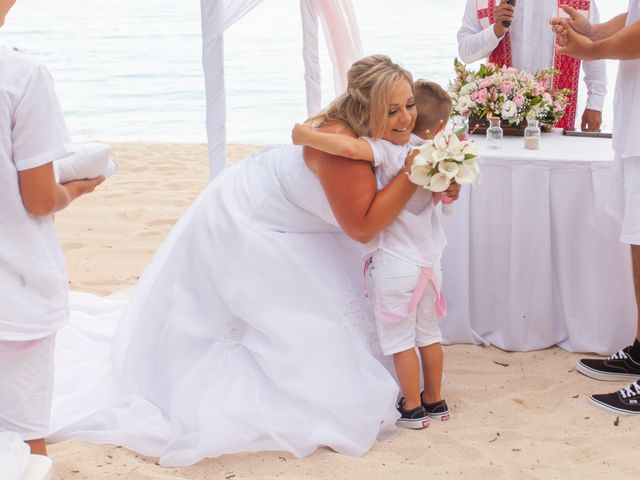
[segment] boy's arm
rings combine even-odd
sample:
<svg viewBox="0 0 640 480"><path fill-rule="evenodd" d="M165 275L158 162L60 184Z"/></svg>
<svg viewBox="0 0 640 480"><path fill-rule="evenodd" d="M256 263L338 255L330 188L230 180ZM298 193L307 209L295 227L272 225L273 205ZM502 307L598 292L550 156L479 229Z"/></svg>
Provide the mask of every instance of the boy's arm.
<svg viewBox="0 0 640 480"><path fill-rule="evenodd" d="M94 179L74 181L59 185L55 180L52 162L40 166L18 172L20 194L26 210L34 216L45 216L63 209L72 201L83 194L93 191L98 185L104 181L104 177L99 177Z"/></svg>
<svg viewBox="0 0 640 480"><path fill-rule="evenodd" d="M308 125L304 124L296 124L293 129L292 134L292 140L295 145L299 145L308 146L327 153L356 160L362 160L372 162L374 161L374 154L370 144L366 140L333 133L322 132L315 130Z"/></svg>

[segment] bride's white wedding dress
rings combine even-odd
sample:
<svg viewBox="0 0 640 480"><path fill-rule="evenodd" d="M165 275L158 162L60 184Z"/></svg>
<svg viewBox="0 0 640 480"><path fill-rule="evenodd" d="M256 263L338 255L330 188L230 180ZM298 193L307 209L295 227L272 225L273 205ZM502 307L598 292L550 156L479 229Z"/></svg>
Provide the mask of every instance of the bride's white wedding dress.
<svg viewBox="0 0 640 480"><path fill-rule="evenodd" d="M131 294L131 298L72 294L70 324L59 331L51 440L79 439L123 445L146 455L159 456L164 465L186 465L221 454L248 451L280 450L304 457L322 445L353 456L365 453L375 441L395 433L397 385L389 372L379 361L375 328L361 293L362 276L359 246L342 234L317 179L305 166L299 146L268 149L224 171L202 193L169 235Z"/></svg>

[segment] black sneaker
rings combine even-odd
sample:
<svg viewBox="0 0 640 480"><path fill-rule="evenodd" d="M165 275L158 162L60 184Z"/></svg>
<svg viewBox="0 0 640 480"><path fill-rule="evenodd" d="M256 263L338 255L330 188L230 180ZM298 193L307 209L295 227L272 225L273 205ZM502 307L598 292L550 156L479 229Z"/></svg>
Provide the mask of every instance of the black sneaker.
<svg viewBox="0 0 640 480"><path fill-rule="evenodd" d="M397 408L401 415L401 416L396 422L396 426L413 429L421 429L429 426L429 417L423 406L420 406L409 410L405 410L404 405L405 399L403 397L398 404Z"/></svg>
<svg viewBox="0 0 640 480"><path fill-rule="evenodd" d="M616 414L631 415L640 415L640 379L627 387L613 393L591 395L589 399L594 405Z"/></svg>
<svg viewBox="0 0 640 480"><path fill-rule="evenodd" d="M421 403L426 412L429 417L434 418L441 421L445 421L449 419L449 412L448 407L445 400L441 400L434 403L429 404Z"/></svg>
<svg viewBox="0 0 640 480"><path fill-rule="evenodd" d="M628 380L635 380L640 378L640 364L632 359L629 354L632 347L629 346L605 359L582 359L577 362L576 367L577 371L589 377L599 380L613 381Z"/></svg>

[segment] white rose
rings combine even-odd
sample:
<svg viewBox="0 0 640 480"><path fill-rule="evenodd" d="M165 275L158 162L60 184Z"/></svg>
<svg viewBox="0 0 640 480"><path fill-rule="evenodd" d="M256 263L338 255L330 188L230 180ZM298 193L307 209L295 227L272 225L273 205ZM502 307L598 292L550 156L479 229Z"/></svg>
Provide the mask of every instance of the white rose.
<svg viewBox="0 0 640 480"><path fill-rule="evenodd" d="M459 168L457 163L452 161L443 161L438 164L438 171L445 174L449 179L456 176Z"/></svg>
<svg viewBox="0 0 640 480"><path fill-rule="evenodd" d="M417 165L414 163L412 167L411 172L408 178L415 184L421 186L426 187L430 184L431 176L430 174L431 168L426 166Z"/></svg>
<svg viewBox="0 0 640 480"><path fill-rule="evenodd" d="M476 177L476 175L471 167L464 164L460 165L456 176L455 175L455 180L458 184L473 183Z"/></svg>
<svg viewBox="0 0 640 480"><path fill-rule="evenodd" d="M442 192L448 189L450 185L450 179L446 174L442 173L435 173L431 178L431 180L427 188L434 192Z"/></svg>
<svg viewBox="0 0 640 480"><path fill-rule="evenodd" d="M504 119L510 119L516 116L517 114L517 106L514 101L508 100L504 102L501 113L501 117Z"/></svg>
<svg viewBox="0 0 640 480"><path fill-rule="evenodd" d="M469 83L465 85L460 89L459 96L468 96L474 91L478 88L477 87L475 83Z"/></svg>
<svg viewBox="0 0 640 480"><path fill-rule="evenodd" d="M471 108L475 106L475 104L471 99L470 97L465 95L466 96L460 96L458 99L457 107L458 113L462 114L466 114Z"/></svg>

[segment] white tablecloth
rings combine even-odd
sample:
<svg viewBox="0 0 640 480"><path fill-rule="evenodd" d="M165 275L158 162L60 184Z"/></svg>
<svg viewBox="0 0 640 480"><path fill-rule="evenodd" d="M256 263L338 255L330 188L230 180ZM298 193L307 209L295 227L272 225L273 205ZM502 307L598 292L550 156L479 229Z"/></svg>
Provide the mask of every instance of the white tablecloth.
<svg viewBox="0 0 640 480"><path fill-rule="evenodd" d="M558 345L568 350L608 354L630 343L635 336L636 312L633 290L629 246L619 242L620 224L605 212L613 170L611 141L606 139L566 137L555 134L544 134L538 151L524 150L522 138L505 138L503 150L487 150L484 137L474 136L482 157L483 180L477 187L465 187L452 215L442 217L449 242L443 257L444 291L448 301L449 314L441 323L446 343L490 344L506 350L527 351Z"/></svg>

